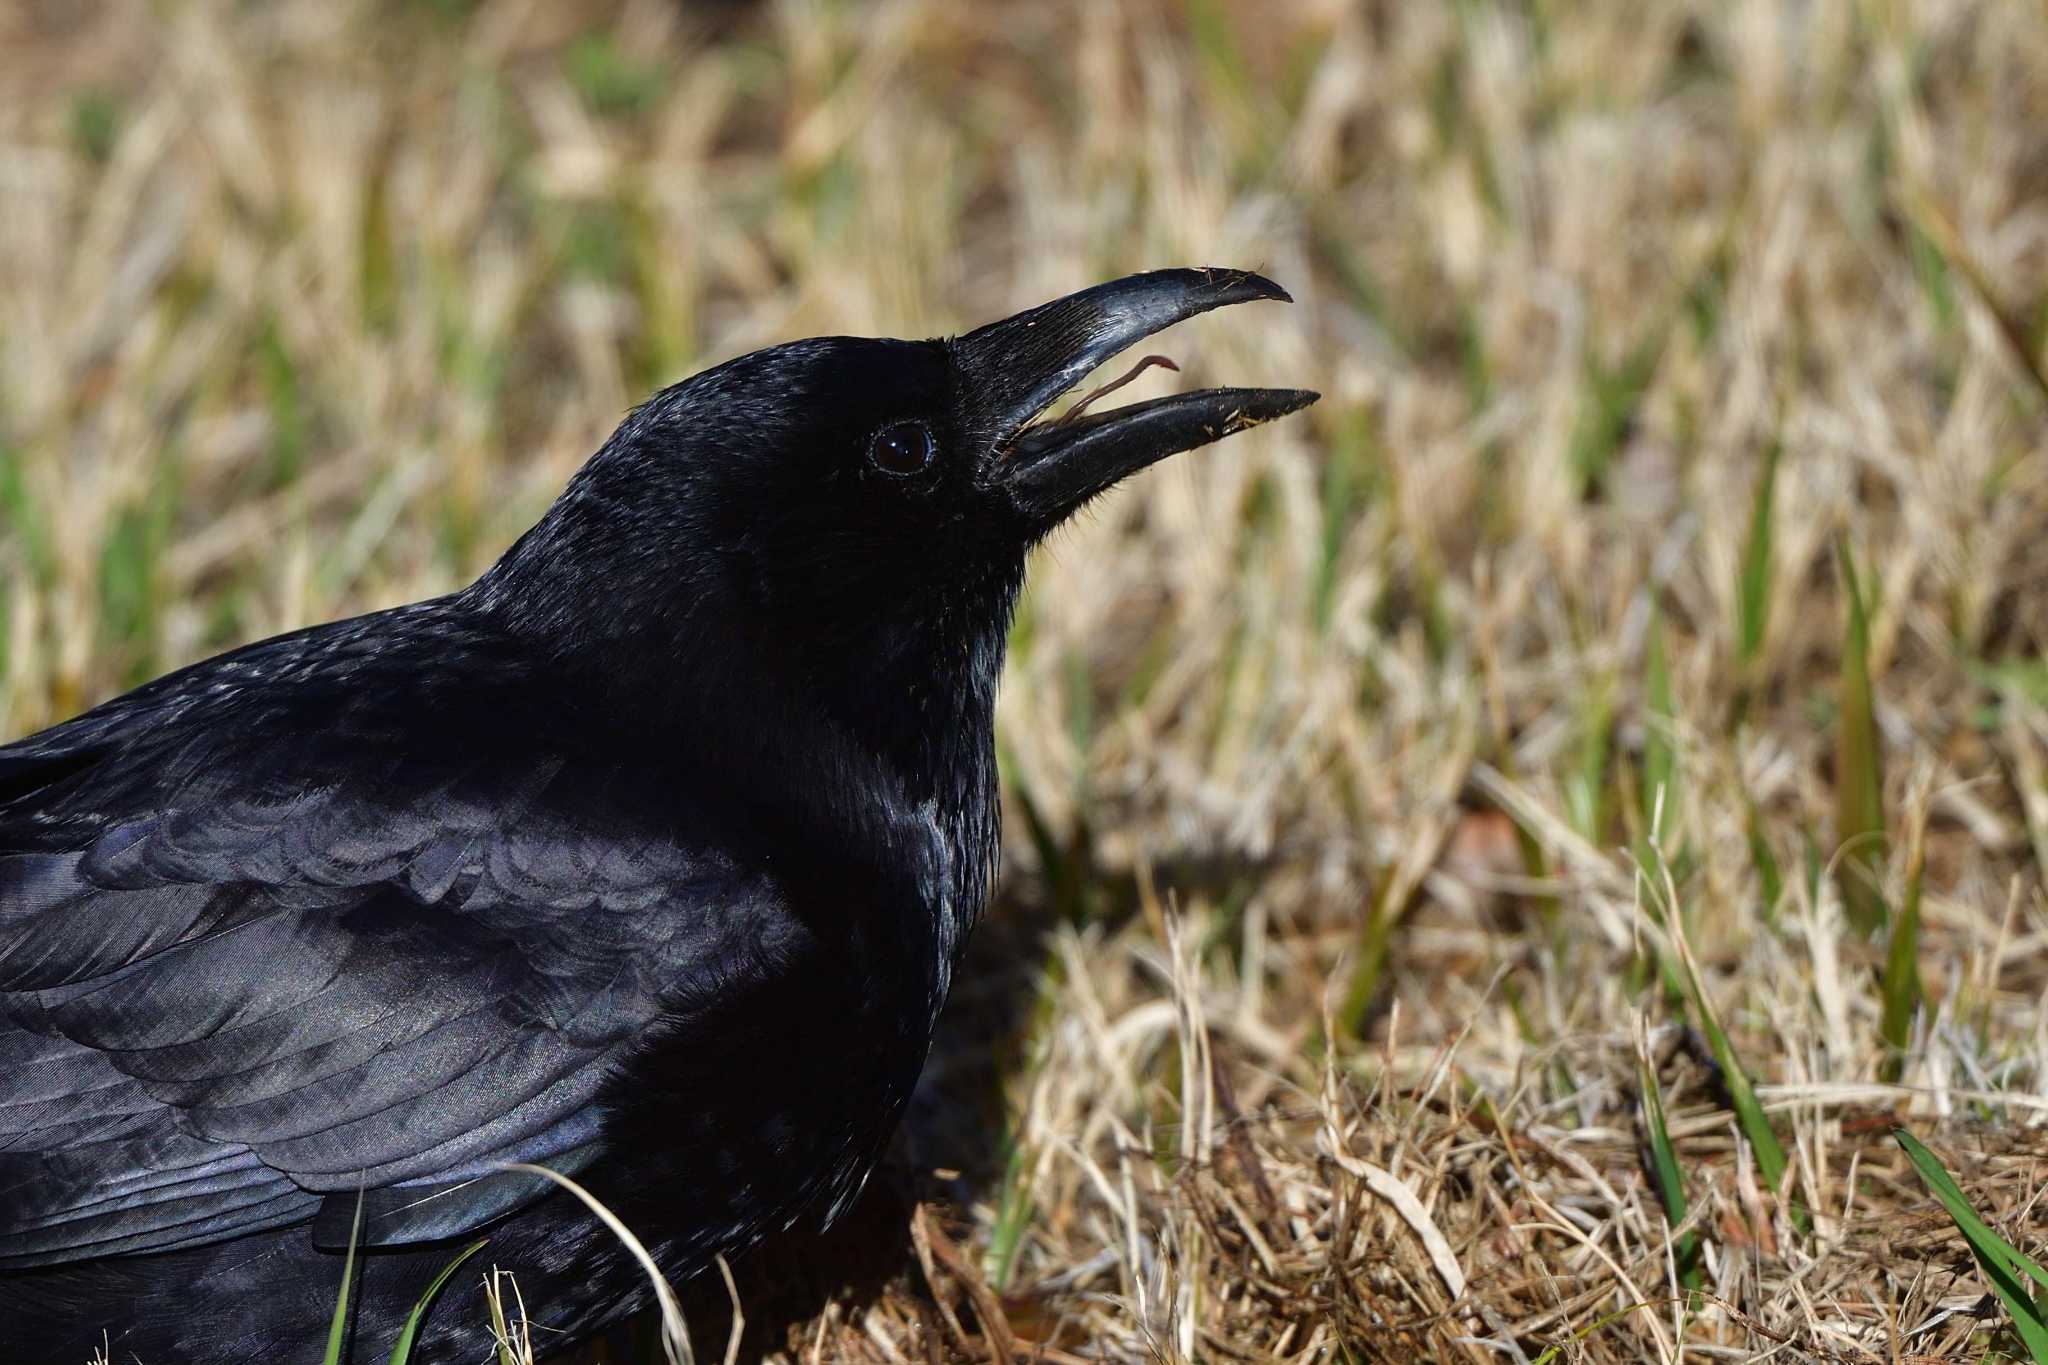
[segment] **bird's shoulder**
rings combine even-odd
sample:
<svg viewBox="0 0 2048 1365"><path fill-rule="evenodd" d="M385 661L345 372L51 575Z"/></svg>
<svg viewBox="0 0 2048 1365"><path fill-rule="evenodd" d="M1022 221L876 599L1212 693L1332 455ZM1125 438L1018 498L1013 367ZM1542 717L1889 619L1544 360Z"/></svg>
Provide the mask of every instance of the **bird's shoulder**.
<svg viewBox="0 0 2048 1365"><path fill-rule="evenodd" d="M657 932L643 912L701 891L744 900L728 815L699 782L664 780L691 764L686 745L636 746L620 725L558 679L518 640L444 599L278 636L185 668L0 750L0 989L29 983L8 968L8 938L37 937L35 984L100 973L177 942L233 926L238 916L368 903L440 908L503 935L548 934L549 922L596 907L613 911L611 930ZM58 917L38 912L90 901L101 918L131 904L137 921L120 933L75 908ZM77 954L52 951L58 938L77 941Z"/></svg>
<svg viewBox="0 0 2048 1365"><path fill-rule="evenodd" d="M14 1242L0 1269L121 1250L158 1250L303 1218L319 1192L401 1182L452 1181L464 1192L380 1222L377 1237L442 1236L502 1211L507 1192L471 1183L497 1160L559 1160L586 1147L604 1080L651 1024L692 1031L692 1006L821 956L819 916L795 913L783 874L744 835L746 812L656 743L626 744L528 654L488 626L427 605L282 637L185 669L0 752L0 1060L19 1058L0 1083L0 1226ZM179 1172L102 1209L93 1190L137 1166Z"/></svg>
<svg viewBox="0 0 2048 1365"><path fill-rule="evenodd" d="M610 707L588 688L564 679L547 658L456 598L431 601L279 636L177 671L0 751L0 991L76 985L256 919L318 911L349 934L367 933L383 918L421 915L516 948L553 978L606 971L629 958L651 969L709 966L720 953L786 955L853 914L854 902L913 913L954 897L958 841L929 801L914 801L881 772L786 773L736 757L724 727L672 727ZM821 732L812 751L828 755L834 736Z"/></svg>
<svg viewBox="0 0 2048 1365"><path fill-rule="evenodd" d="M53 843L171 797L199 801L295 768L304 772L363 767L377 760L379 743L400 740L424 755L462 741L448 726L499 716L504 700L533 695L535 679L514 639L445 598L280 634L186 666L0 749L0 847Z"/></svg>

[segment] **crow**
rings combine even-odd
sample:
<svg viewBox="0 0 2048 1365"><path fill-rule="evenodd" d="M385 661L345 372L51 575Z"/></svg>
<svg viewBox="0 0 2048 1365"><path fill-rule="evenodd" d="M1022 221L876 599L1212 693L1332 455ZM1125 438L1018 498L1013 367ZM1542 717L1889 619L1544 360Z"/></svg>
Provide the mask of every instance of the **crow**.
<svg viewBox="0 0 2048 1365"><path fill-rule="evenodd" d="M816 337L745 354L662 391L630 414L533 527L473 584L451 595L281 635L182 669L0 750L0 1358L76 1365L104 1343L113 1362L289 1365L320 1360L350 1245L359 1246L352 1359L383 1360L423 1288L468 1238L488 1237L484 1262L513 1270L543 1344L570 1344L648 1302L649 1280L581 1203L515 1161L571 1174L639 1233L666 1275L683 1278L777 1230L829 1223L856 1196L912 1093L966 938L990 895L1000 835L992 708L1029 549L1083 505L1137 469L1313 403L1306 390L1210 389L1047 420L1047 409L1097 365L1152 333L1210 308L1289 295L1251 272L1180 268L1124 277L943 341ZM431 1306L413 1361L488 1360L492 1343L475 1275Z"/></svg>

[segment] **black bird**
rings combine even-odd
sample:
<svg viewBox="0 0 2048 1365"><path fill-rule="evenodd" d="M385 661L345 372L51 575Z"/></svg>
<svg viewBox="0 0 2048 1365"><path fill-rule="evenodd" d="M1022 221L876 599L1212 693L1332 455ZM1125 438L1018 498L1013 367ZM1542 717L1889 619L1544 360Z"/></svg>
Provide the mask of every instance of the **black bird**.
<svg viewBox="0 0 2048 1365"><path fill-rule="evenodd" d="M488 1235L487 1262L514 1270L544 1342L568 1344L643 1304L648 1283L617 1242L566 1193L501 1163L532 1161L575 1175L637 1231L674 1278L801 1220L830 1221L857 1194L916 1082L963 943L989 894L999 838L992 705L1028 549L1093 497L1146 464L1306 406L1310 391L1216 388L1050 421L1040 416L1091 369L1144 336L1216 306L1289 296L1249 272L1183 268L1106 283L946 341L812 338L744 355L661 392L628 417L533 528L473 585L451 595L269 639L187 667L0 751L0 1359L77 1365L107 1338L114 1362L291 1365L320 1358L360 1197L362 1258L353 1359L382 1360L414 1299L463 1238ZM436 1303L413 1359L435 1363L491 1356L473 1275Z"/></svg>

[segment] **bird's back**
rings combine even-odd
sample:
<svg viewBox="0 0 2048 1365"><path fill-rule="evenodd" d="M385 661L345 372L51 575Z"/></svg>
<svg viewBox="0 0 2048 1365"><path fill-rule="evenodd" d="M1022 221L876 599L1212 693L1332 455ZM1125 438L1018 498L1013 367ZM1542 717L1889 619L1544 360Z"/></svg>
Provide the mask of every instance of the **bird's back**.
<svg viewBox="0 0 2048 1365"><path fill-rule="evenodd" d="M679 1272L854 1191L914 1081L938 998L922 905L952 859L928 809L891 812L902 857L867 857L864 840L816 836L760 775L738 775L677 729L623 725L459 600L447 599L267 641L176 674L0 752L0 1275L0 1319L96 1341L95 1323L156 1348L148 1364L231 1358L231 1334L255 1332L283 1351L299 1325L195 1308L190 1296L259 1272L308 1304L331 1302L358 1190L367 1190L362 1240L385 1250L364 1290L402 1298L448 1240L490 1229L500 1255L523 1251L532 1287L578 1285L561 1310L583 1319L624 1310L641 1291L607 1235L534 1179L496 1173L501 1161L537 1161L574 1171L630 1220L656 1230L662 1260Z"/></svg>

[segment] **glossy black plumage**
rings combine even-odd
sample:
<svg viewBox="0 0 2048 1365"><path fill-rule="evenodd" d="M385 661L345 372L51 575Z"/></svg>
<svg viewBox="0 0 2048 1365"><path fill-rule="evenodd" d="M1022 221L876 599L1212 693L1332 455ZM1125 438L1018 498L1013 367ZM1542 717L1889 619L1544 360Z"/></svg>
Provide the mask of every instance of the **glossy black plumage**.
<svg viewBox="0 0 2048 1365"><path fill-rule="evenodd" d="M663 392L628 418L534 529L473 586L450 596L260 642L170 675L0 752L0 1327L13 1361L81 1361L107 1332L117 1362L315 1361L360 1191L367 1246L355 1358L379 1359L414 1297L461 1237L488 1232L491 1262L516 1270L534 1318L567 1342L642 1302L643 1277L577 1204L501 1163L532 1160L574 1173L633 1225L677 1277L802 1218L828 1219L857 1192L915 1083L962 944L989 891L998 835L991 707L1027 549L1080 504L1137 467L1312 402L1299 391L1213 390L1034 428L1029 423L1097 363L1151 332L1206 308L1285 294L1237 271L1169 271L1117 281L943 343L821 338L743 356ZM478 1360L489 1353L473 1283L443 1296L415 1360Z"/></svg>

